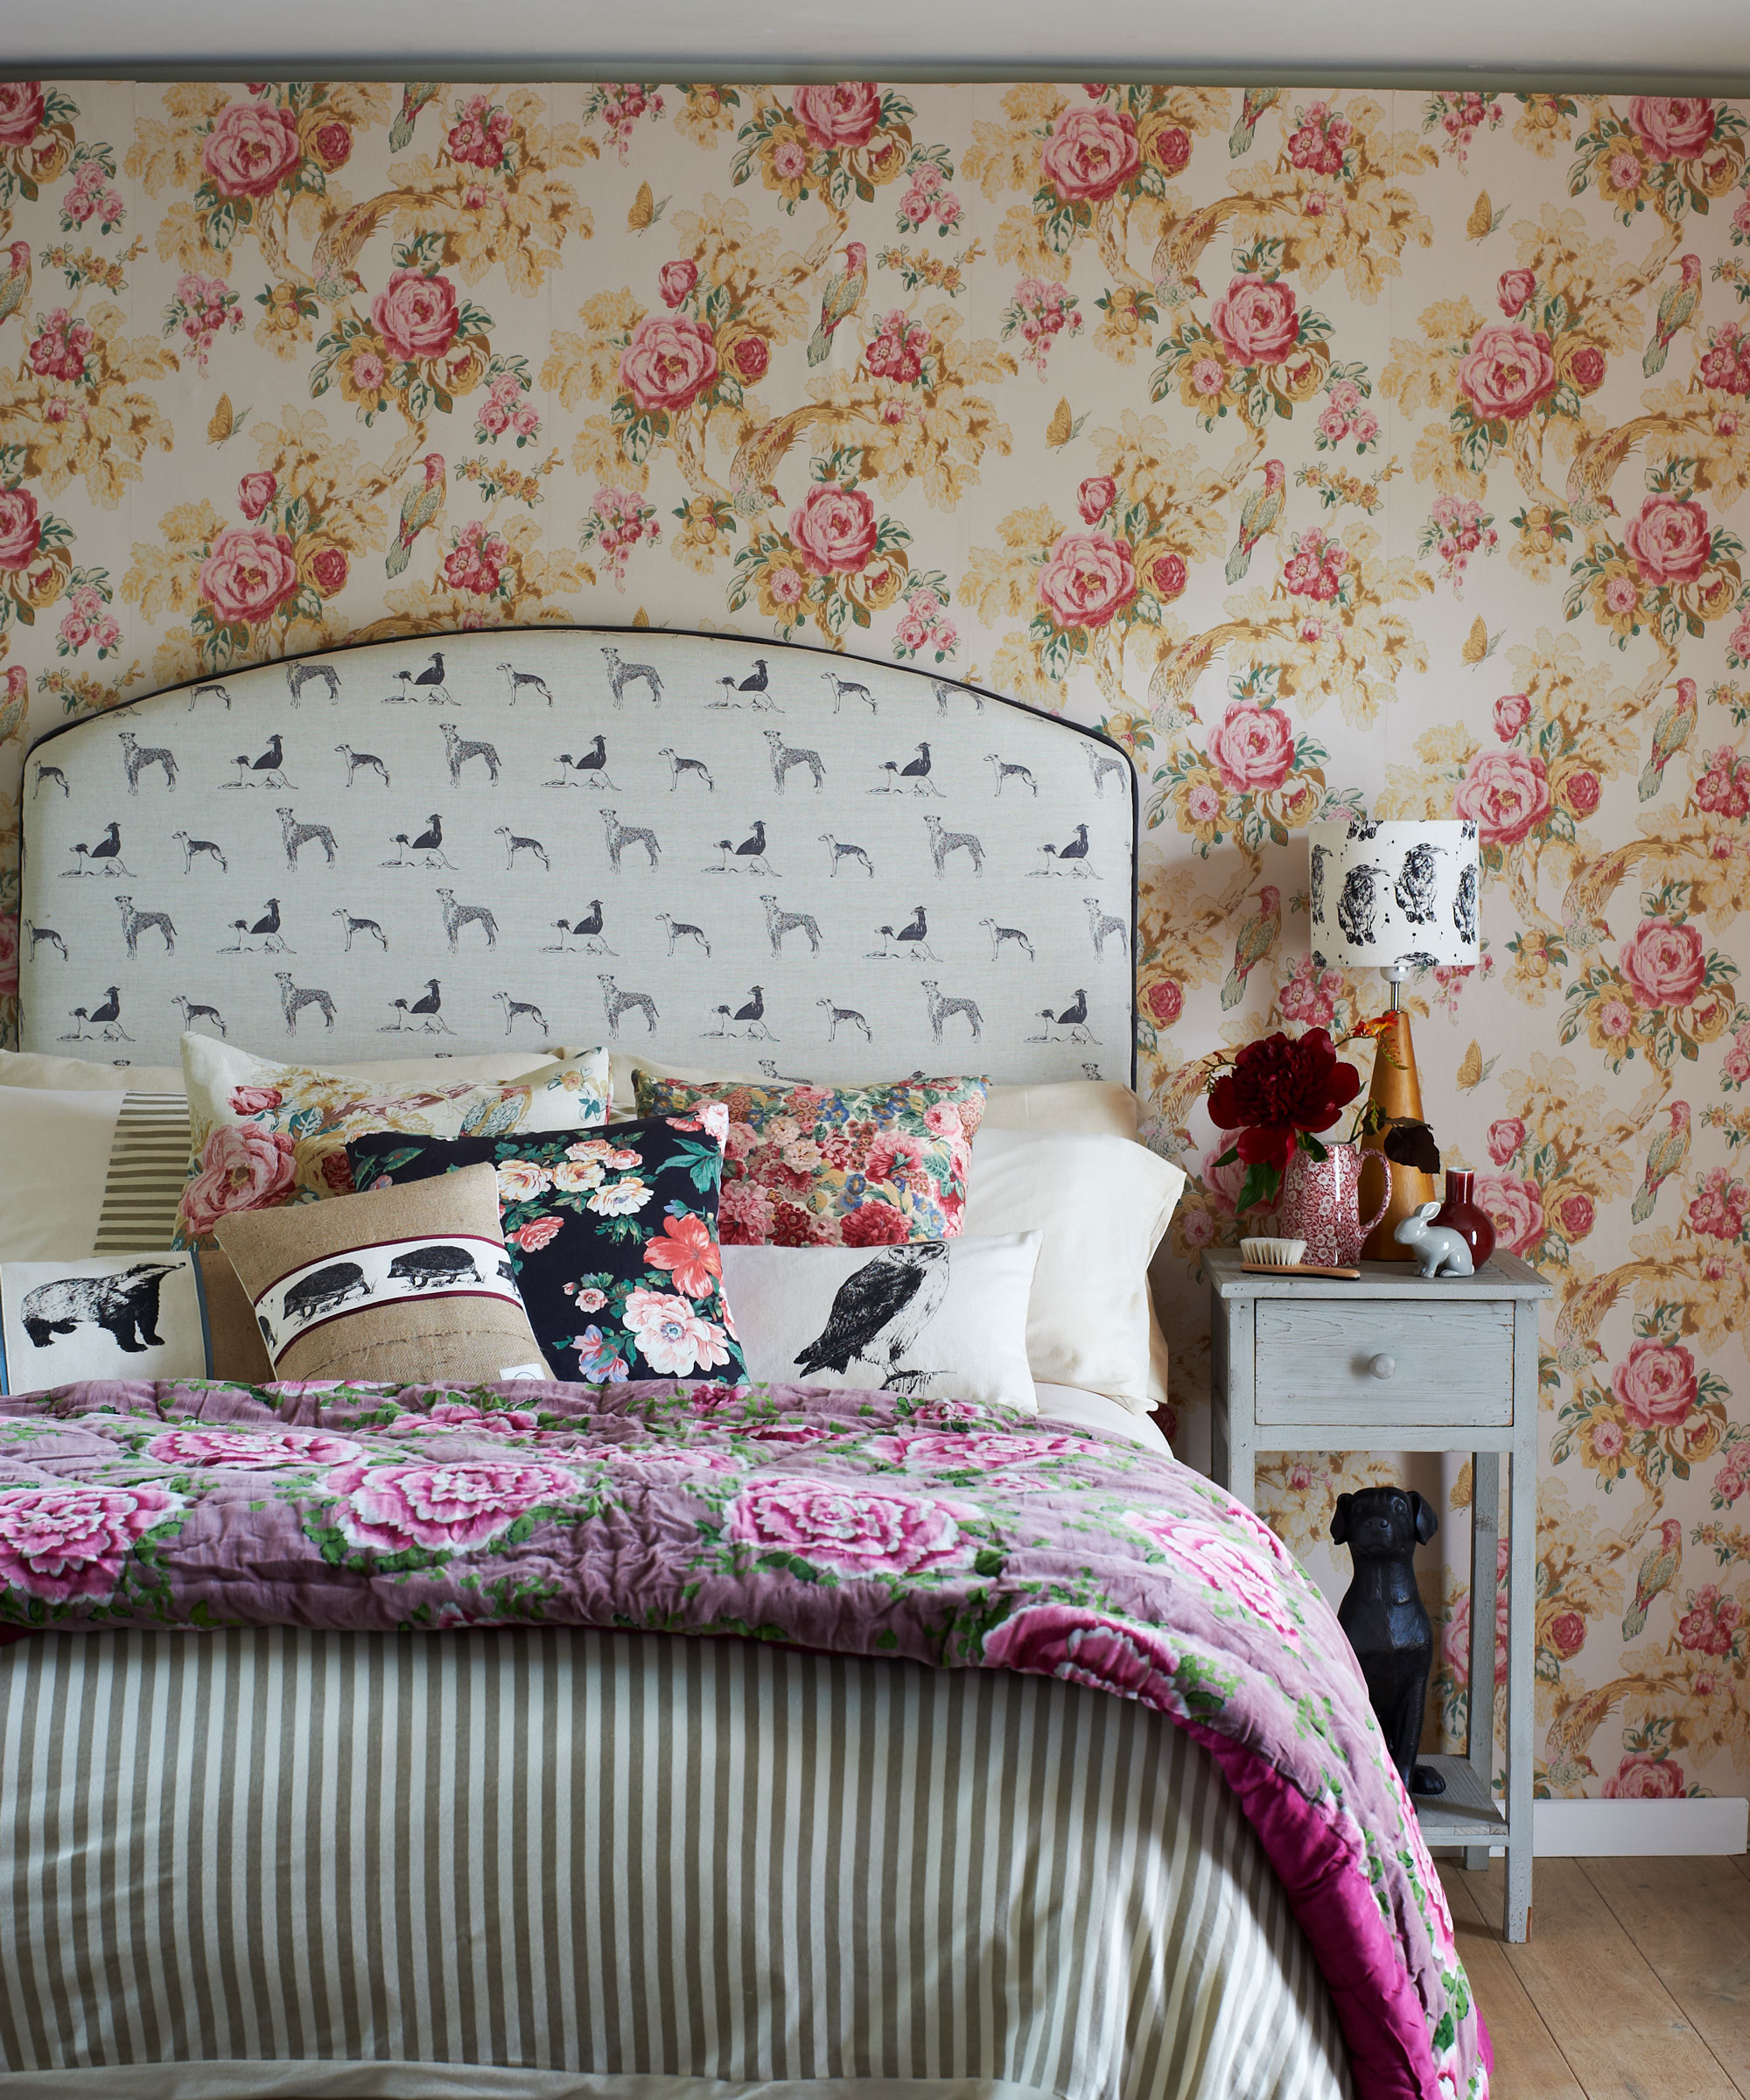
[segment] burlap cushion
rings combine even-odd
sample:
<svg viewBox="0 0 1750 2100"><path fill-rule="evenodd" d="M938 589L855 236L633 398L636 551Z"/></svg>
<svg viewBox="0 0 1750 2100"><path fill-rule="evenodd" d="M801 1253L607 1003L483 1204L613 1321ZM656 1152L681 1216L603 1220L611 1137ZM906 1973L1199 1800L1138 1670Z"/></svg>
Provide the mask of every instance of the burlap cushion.
<svg viewBox="0 0 1750 2100"><path fill-rule="evenodd" d="M283 1380L326 1379L465 1385L489 1382L528 1367L549 1376L504 1251L494 1169L483 1164L430 1181L318 1203L234 1214L220 1221L217 1236L254 1308L277 1376Z"/></svg>

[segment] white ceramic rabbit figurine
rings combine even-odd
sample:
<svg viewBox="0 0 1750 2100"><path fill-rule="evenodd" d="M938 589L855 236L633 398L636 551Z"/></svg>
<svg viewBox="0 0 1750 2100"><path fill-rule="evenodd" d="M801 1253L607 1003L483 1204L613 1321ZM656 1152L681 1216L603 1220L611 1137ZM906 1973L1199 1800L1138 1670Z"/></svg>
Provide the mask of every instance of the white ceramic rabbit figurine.
<svg viewBox="0 0 1750 2100"><path fill-rule="evenodd" d="M1438 1201L1428 1201L1396 1226L1393 1238L1411 1249L1422 1278L1432 1278L1444 1274L1453 1277L1470 1277L1474 1271L1469 1246L1458 1232L1448 1227L1433 1226L1431 1222L1443 1207Z"/></svg>

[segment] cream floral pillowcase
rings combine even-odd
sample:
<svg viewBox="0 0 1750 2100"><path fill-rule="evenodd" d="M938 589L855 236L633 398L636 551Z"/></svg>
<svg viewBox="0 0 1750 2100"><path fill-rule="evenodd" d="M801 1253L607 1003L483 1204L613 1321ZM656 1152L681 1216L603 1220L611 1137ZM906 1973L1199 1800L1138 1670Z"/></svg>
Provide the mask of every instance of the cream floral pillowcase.
<svg viewBox="0 0 1750 2100"><path fill-rule="evenodd" d="M396 1131L434 1138L573 1130L606 1124L609 1101L608 1054L599 1049L540 1065L511 1082L374 1082L258 1058L212 1038L188 1033L181 1044L189 1108L192 1156L177 1219L176 1246L211 1246L218 1221L229 1214L278 1208L353 1192L346 1144L370 1131Z"/></svg>
<svg viewBox="0 0 1750 2100"><path fill-rule="evenodd" d="M950 1238L961 1232L972 1140L984 1113L988 1085L984 1079L923 1078L892 1085L829 1088L777 1083L692 1084L656 1077L640 1069L633 1075L640 1116L686 1114L703 1100L725 1102L731 1116L718 1216L723 1244L861 1247Z"/></svg>

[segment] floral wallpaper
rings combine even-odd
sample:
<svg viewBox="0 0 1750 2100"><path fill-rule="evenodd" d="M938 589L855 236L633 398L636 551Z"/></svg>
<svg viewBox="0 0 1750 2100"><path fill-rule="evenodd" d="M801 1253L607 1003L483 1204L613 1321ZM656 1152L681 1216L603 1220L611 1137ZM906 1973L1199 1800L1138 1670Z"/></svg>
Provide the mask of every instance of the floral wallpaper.
<svg viewBox="0 0 1750 2100"><path fill-rule="evenodd" d="M125 695L333 640L508 621L646 620L796 639L976 678L1105 726L1135 755L1145 798L1139 1044L1156 1138L1194 1177L1172 1228L1182 1446L1208 1450L1200 1248L1237 1229L1202 1096L1207 1054L1286 1023L1348 1030L1383 1004L1380 982L1310 963L1305 828L1342 810L1474 816L1485 843L1484 959L1410 986L1426 1098L1450 1158L1472 1166L1508 1244L1549 1273L1537 1613L1539 1782L1554 1795L1664 1796L1750 1788L1749 1013L1739 980L1750 864L1750 227L1745 109L1708 99L1124 87L9 83L0 86L0 1020L15 1013L18 830L27 737ZM1322 1535L1333 1495L1387 1461L1281 1453L1265 1477L1270 1515L1298 1548ZM1464 1609L1448 1571L1439 1704L1462 1712ZM1460 1540L1469 1476L1455 1472L1442 1500Z"/></svg>

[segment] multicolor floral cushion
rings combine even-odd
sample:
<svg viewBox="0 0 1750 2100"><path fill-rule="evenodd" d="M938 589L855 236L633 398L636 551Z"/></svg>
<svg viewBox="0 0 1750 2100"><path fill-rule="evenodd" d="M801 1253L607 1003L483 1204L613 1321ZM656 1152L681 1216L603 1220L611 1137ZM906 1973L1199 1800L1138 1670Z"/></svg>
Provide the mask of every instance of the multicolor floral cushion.
<svg viewBox="0 0 1750 2100"><path fill-rule="evenodd" d="M176 1247L212 1246L217 1221L230 1213L269 1208L353 1193L346 1144L368 1131L387 1130L433 1137L503 1135L514 1131L574 1131L606 1124L609 1097L608 1057L599 1049L543 1063L509 1082L375 1082L262 1059L211 1038L189 1033L182 1040L192 1152L173 1239Z"/></svg>
<svg viewBox="0 0 1750 2100"><path fill-rule="evenodd" d="M724 1244L876 1246L954 1237L961 1232L972 1138L984 1113L987 1083L984 1079L920 1078L890 1085L830 1088L775 1083L699 1084L660 1078L640 1069L633 1075L640 1115L684 1113L703 1101L721 1101L730 1112L719 1224Z"/></svg>
<svg viewBox="0 0 1750 2100"><path fill-rule="evenodd" d="M424 1138L385 1132L360 1138L347 1147L353 1178L362 1191L431 1179L480 1162L496 1166L505 1243L535 1334L556 1376L597 1385L651 1376L744 1381L748 1373L723 1293L717 1213L728 1116L718 1104L707 1103L697 1112L616 1125L609 1135L498 1138Z"/></svg>

